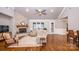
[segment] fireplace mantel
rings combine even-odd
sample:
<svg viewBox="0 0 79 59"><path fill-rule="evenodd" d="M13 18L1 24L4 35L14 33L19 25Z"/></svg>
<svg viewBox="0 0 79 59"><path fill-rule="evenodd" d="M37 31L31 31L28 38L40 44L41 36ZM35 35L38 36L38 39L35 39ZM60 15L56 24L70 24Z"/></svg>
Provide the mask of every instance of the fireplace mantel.
<svg viewBox="0 0 79 59"><path fill-rule="evenodd" d="M17 29L18 29L18 33L23 33L27 32L28 25L16 25Z"/></svg>
<svg viewBox="0 0 79 59"><path fill-rule="evenodd" d="M17 25L17 28L23 28L23 27L27 28L29 26L27 25Z"/></svg>

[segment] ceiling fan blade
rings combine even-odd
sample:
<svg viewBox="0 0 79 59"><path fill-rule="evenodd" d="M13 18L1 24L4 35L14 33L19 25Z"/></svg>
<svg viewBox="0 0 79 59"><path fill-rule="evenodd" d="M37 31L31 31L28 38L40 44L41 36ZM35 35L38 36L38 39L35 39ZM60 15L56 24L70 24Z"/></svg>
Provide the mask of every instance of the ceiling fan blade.
<svg viewBox="0 0 79 59"><path fill-rule="evenodd" d="M42 10L41 12L46 12L46 10Z"/></svg>
<svg viewBox="0 0 79 59"><path fill-rule="evenodd" d="M38 13L34 14L37 15L41 16L43 14Z"/></svg>
<svg viewBox="0 0 79 59"><path fill-rule="evenodd" d="M44 15L46 15L46 13L41 13Z"/></svg>
<svg viewBox="0 0 79 59"><path fill-rule="evenodd" d="M36 10L36 12L40 13L42 11Z"/></svg>
<svg viewBox="0 0 79 59"><path fill-rule="evenodd" d="M36 10L37 13L36 14L40 15L38 16L45 15L46 15L46 10L41 10L43 11Z"/></svg>

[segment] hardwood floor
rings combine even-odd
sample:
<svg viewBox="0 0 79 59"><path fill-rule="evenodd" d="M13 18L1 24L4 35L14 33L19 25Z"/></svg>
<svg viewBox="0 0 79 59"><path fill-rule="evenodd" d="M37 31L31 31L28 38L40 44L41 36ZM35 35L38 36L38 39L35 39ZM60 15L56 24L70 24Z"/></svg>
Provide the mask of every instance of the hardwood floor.
<svg viewBox="0 0 79 59"><path fill-rule="evenodd" d="M41 49L44 51L75 51L79 50L79 48L74 46L74 47L69 46L69 44L67 42L67 36L65 35L48 35L48 41L47 45L43 48Z"/></svg>
<svg viewBox="0 0 79 59"><path fill-rule="evenodd" d="M46 46L40 47L24 47L10 48L6 48L2 50L9 51L78 51L79 49L79 48L75 46L73 47L70 46L67 42L67 36L65 35L58 35L54 34L56 35L48 35L47 37L47 41L48 39Z"/></svg>

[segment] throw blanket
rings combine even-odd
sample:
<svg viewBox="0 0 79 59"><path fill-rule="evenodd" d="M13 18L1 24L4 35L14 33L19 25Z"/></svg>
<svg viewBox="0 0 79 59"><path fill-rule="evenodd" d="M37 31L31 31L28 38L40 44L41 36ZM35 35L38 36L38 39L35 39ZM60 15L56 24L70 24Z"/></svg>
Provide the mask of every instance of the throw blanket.
<svg viewBox="0 0 79 59"><path fill-rule="evenodd" d="M9 46L10 47L34 47L41 46L41 44L38 44L39 38L36 37L26 36L24 37L18 41L18 44L14 44Z"/></svg>

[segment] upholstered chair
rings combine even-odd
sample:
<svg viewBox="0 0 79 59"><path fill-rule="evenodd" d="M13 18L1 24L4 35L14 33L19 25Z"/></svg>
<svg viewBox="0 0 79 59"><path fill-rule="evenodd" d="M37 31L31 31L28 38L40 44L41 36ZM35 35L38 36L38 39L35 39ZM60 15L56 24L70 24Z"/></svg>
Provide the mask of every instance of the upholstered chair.
<svg viewBox="0 0 79 59"><path fill-rule="evenodd" d="M79 30L77 30L77 39L76 44L78 48L79 46Z"/></svg>
<svg viewBox="0 0 79 59"><path fill-rule="evenodd" d="M6 47L12 44L16 43L16 41L11 37L9 33L3 33L3 36L5 40L6 46Z"/></svg>
<svg viewBox="0 0 79 59"><path fill-rule="evenodd" d="M71 37L74 39L74 34L73 30L68 30L67 38L67 42L70 43Z"/></svg>
<svg viewBox="0 0 79 59"><path fill-rule="evenodd" d="M77 34L79 38L79 30L77 30Z"/></svg>
<svg viewBox="0 0 79 59"><path fill-rule="evenodd" d="M32 37L36 37L37 36L37 32L38 31L34 30L28 34Z"/></svg>
<svg viewBox="0 0 79 59"><path fill-rule="evenodd" d="M77 34L76 31L70 30L68 30L68 35L66 36L68 36L67 40L71 47L75 47L76 46L76 42L77 38L76 39Z"/></svg>
<svg viewBox="0 0 79 59"><path fill-rule="evenodd" d="M41 29L37 31L38 36L36 36L40 38L40 43L41 41L42 46L45 46L47 42L47 30L43 30Z"/></svg>

